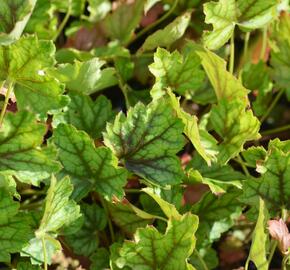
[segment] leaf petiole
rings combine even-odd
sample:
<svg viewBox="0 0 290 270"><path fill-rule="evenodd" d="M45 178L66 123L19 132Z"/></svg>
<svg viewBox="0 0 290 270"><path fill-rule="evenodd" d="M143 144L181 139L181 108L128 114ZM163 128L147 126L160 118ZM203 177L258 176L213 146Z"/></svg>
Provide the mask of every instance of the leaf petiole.
<svg viewBox="0 0 290 270"><path fill-rule="evenodd" d="M5 98L4 104L1 110L0 119L0 127L1 127L5 114L8 104L10 96L13 90L14 83L13 82L9 82L8 84L8 88L6 93ZM6 84L5 83L4 81L1 87L2 87Z"/></svg>

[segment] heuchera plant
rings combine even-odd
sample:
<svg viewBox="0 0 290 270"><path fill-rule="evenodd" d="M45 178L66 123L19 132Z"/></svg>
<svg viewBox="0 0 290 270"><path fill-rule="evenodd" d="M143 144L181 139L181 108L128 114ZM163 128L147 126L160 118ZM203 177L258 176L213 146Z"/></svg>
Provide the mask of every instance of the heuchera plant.
<svg viewBox="0 0 290 270"><path fill-rule="evenodd" d="M0 269L36 270L43 269L57 269L170 270L250 269L290 269L290 240L287 225L290 207L290 109L290 21L288 0L221 0L215 1L151 0L116 1L102 0L0 0L0 88L1 98L0 131Z"/></svg>

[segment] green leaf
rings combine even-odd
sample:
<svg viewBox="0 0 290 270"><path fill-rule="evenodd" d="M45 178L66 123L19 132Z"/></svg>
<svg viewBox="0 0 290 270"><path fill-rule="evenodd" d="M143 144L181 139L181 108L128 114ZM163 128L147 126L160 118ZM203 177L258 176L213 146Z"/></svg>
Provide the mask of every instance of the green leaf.
<svg viewBox="0 0 290 270"><path fill-rule="evenodd" d="M170 88L173 91L181 95L185 96L189 93L193 93L202 85L204 78L204 72L201 70L200 63L201 62L199 58L193 50L186 50L189 46L180 54L177 50L171 53L164 49L158 48L154 56L154 63L149 66L149 70L155 77L155 83L151 91L151 94L155 100L156 99L165 94L166 88Z"/></svg>
<svg viewBox="0 0 290 270"><path fill-rule="evenodd" d="M263 200L261 198L260 201L259 214L258 218L252 237L252 242L250 252L247 261L249 262L250 260L254 262L257 269L262 270L268 270L269 266L269 264L267 260L267 249L268 233L267 228L268 214L267 209Z"/></svg>
<svg viewBox="0 0 290 270"><path fill-rule="evenodd" d="M180 161L175 154L184 146L184 140L182 134L183 126L180 120L175 117L173 112L166 99L160 99L149 104L147 107L140 103L129 109L127 119L123 113L119 113L113 124L107 124L107 131L104 135L104 142L116 155L120 160L124 160L124 163L127 169L135 173L149 181L157 185L175 184L180 183L183 177L183 172L181 168Z"/></svg>
<svg viewBox="0 0 290 270"><path fill-rule="evenodd" d="M128 266L132 269L148 270L155 269L162 269L166 270L171 269L178 269L183 270L190 269L187 262L187 259L193 251L195 244L195 239L194 234L198 225L198 220L197 216L187 214L180 217L178 220L174 219L169 221L165 234L162 234L153 227L150 227L138 229L134 237L134 241L126 241L119 251L120 258L117 259L115 263L120 267Z"/></svg>
<svg viewBox="0 0 290 270"><path fill-rule="evenodd" d="M85 6L85 0L71 0L67 1L57 0L51 0L52 4L56 7L57 10L63 13L67 13L70 6L70 13L74 16L79 16L83 14Z"/></svg>
<svg viewBox="0 0 290 270"><path fill-rule="evenodd" d="M195 154L190 162L186 167L189 168L188 173L189 182L197 182L202 183L208 185L210 189L215 195L219 195L226 192L229 188L234 187L241 189L242 187L242 180L245 180L245 176L241 173L234 170L231 166L227 165L222 165L214 163L209 166L198 156Z"/></svg>
<svg viewBox="0 0 290 270"><path fill-rule="evenodd" d="M255 140L260 138L259 131L260 127L260 123L258 119L254 116L252 110L246 110L241 102L237 100L230 101L224 100L220 100L219 104L213 107L210 114L210 123L214 129L222 139L222 141L219 145L219 153L217 159L220 164L225 164L232 158L238 155L243 149L243 145L248 141Z"/></svg>
<svg viewBox="0 0 290 270"><path fill-rule="evenodd" d="M18 212L19 207L19 203L14 201L12 197L9 193L5 188L1 187L0 190L0 207L1 211L0 216L0 243L1 241L0 250L0 262L10 262L10 254L18 252L22 249L24 245L28 243L29 240L32 236L32 232L29 225L28 219L25 218L25 216Z"/></svg>
<svg viewBox="0 0 290 270"><path fill-rule="evenodd" d="M0 44L9 44L14 42L19 39L30 17L35 5L36 0L4 0L6 1L1 1L0 6Z"/></svg>
<svg viewBox="0 0 290 270"><path fill-rule="evenodd" d="M106 97L100 96L94 101L88 96L72 91L68 94L71 100L67 107L62 110L64 111L54 115L53 122L54 128L60 123L66 123L74 125L77 129L86 131L93 139L97 139L101 137L101 133L105 128L107 120L108 122L112 117L113 113L111 103Z"/></svg>
<svg viewBox="0 0 290 270"><path fill-rule="evenodd" d="M286 15L282 15L280 20L277 24L271 36L272 42L271 44L272 46L270 62L272 67L271 74L273 78L278 86L287 90L287 96L290 101L290 89L289 85L290 61L290 19L287 13Z"/></svg>
<svg viewBox="0 0 290 270"><path fill-rule="evenodd" d="M54 14L54 8L52 5L51 1L43 0L37 0L36 3L35 7L31 16L24 30L24 32L28 33L35 34L41 39L52 39L56 32L57 28L57 19L55 15Z"/></svg>
<svg viewBox="0 0 290 270"><path fill-rule="evenodd" d="M201 60L201 63L215 91L218 100L224 99L231 100L236 99L240 99L246 106L248 99L246 97L249 91L245 88L237 78L229 72L227 70L226 65L227 65L226 61L214 53L208 50L198 46L195 46L195 51L199 56Z"/></svg>
<svg viewBox="0 0 290 270"><path fill-rule="evenodd" d="M112 5L110 1L108 0L88 0L89 5L88 6L88 10L90 14L88 18L89 21L92 22L97 22L101 20L111 11L111 7Z"/></svg>
<svg viewBox="0 0 290 270"><path fill-rule="evenodd" d="M22 251L22 256L29 256L34 264L39 264L44 261L45 253L47 258L47 263L51 264L51 257L56 251L61 249L60 243L55 239L59 231L63 226L67 226L80 217L80 207L72 200L70 198L73 188L68 177L64 178L57 182L54 176L52 176L49 190L46 197L44 213L39 227L35 232L35 238L31 239L26 247Z"/></svg>
<svg viewBox="0 0 290 270"><path fill-rule="evenodd" d="M114 85L117 84L117 80L115 76L115 69L111 68L100 69L104 66L105 62L100 60L97 58L93 58L89 60L84 62L80 62L76 60L73 64L68 63L59 65L56 70L50 72L54 76L66 85L66 89L76 91L88 95Z"/></svg>
<svg viewBox="0 0 290 270"><path fill-rule="evenodd" d="M265 201L267 208L271 211L270 214L277 213L276 211L280 211L281 208L290 209L290 183L288 180L290 176L290 145L289 141L281 142L277 139L273 140L275 141L270 141L266 157L264 161L260 161L258 165L257 170L263 175L256 179L251 179L247 181L244 185L243 190L244 192L242 200L250 205L257 206L259 200L259 196Z"/></svg>
<svg viewBox="0 0 290 270"><path fill-rule="evenodd" d="M216 155L218 154L217 147L218 146L208 148L207 140L204 140L203 137L209 138L216 144L215 140L210 134L205 131L200 132L198 125L198 121L197 117L186 112L180 107L179 100L171 91L168 91L170 98L172 106L175 110L177 114L177 116L181 119L184 124L184 132L185 134L190 140L197 151L202 157L210 166L211 162L216 160Z"/></svg>
<svg viewBox="0 0 290 270"><path fill-rule="evenodd" d="M246 149L246 150L242 152L242 155L246 162L254 168L258 165L259 162L264 160L266 156L267 152L262 146L258 146L260 147L250 147Z"/></svg>
<svg viewBox="0 0 290 270"><path fill-rule="evenodd" d="M220 0L217 2L209 2L204 4L205 22L213 25L213 30L204 32L204 43L206 47L212 50L219 49L229 40L233 33L236 25L238 25L243 31L251 31L265 26L277 16L277 8L278 2L275 0L259 0L255 1L235 0Z"/></svg>
<svg viewBox="0 0 290 270"><path fill-rule="evenodd" d="M80 207L84 218L84 222L81 228L76 233L66 236L65 239L71 248L72 247L75 253L80 255L89 256L96 252L98 248L99 244L99 231L103 231L106 226L107 222L107 218L104 209L95 204L92 205L84 204Z"/></svg>
<svg viewBox="0 0 290 270"><path fill-rule="evenodd" d="M131 40L134 31L140 23L143 14L144 2L146 0L137 0L130 4L120 4L116 10L111 14L106 17L104 22L106 31L110 38L114 40L115 39L119 40L121 44L125 44Z"/></svg>
<svg viewBox="0 0 290 270"><path fill-rule="evenodd" d="M40 266L36 265L32 265L31 263L27 262L19 262L17 265L17 270L41 270Z"/></svg>
<svg viewBox="0 0 290 270"><path fill-rule="evenodd" d="M110 255L107 249L103 248L99 248L91 257L90 255L90 261L92 262L90 268L90 270L96 270L94 269L103 270L109 269L109 259Z"/></svg>
<svg viewBox="0 0 290 270"><path fill-rule="evenodd" d="M109 209L112 219L117 226L124 232L128 235L132 235L139 228L145 227L146 225L150 224L150 220L142 218L143 217L138 216L131 206L130 204L125 201L125 202L114 203L110 203L109 205Z"/></svg>
<svg viewBox="0 0 290 270"><path fill-rule="evenodd" d="M151 35L147 37L144 43L140 49L140 51L144 52L145 51L150 51L155 49L158 47L164 47L168 48L170 45L183 36L189 24L191 17L191 12L187 12L182 15L178 17L172 22L169 24L163 29L157 31Z"/></svg>
<svg viewBox="0 0 290 270"><path fill-rule="evenodd" d="M33 114L24 111L14 114L10 113L6 114L3 124L0 129L0 170L17 177L20 181L33 184L34 185L39 185L40 181L48 177L53 172L59 171L60 167L58 163L54 161L56 154L52 146L40 148L46 131L45 125L37 123Z"/></svg>
<svg viewBox="0 0 290 270"><path fill-rule="evenodd" d="M59 124L57 128L54 131L53 141L59 149L59 158L64 168L64 173L70 175L77 189L82 188L86 190L85 194L92 190L96 190L106 198L110 199L114 196L122 199L123 193L122 187L125 185L127 175L126 170L117 166L117 160L108 148L102 147L95 148L93 142L87 134L82 131L77 131L72 125Z"/></svg>
<svg viewBox="0 0 290 270"><path fill-rule="evenodd" d="M38 40L35 36L26 36L11 45L0 47L0 81L8 80L6 81L13 84L19 110L29 109L37 113L45 113L49 110L58 109L63 107L67 104L68 98L61 95L63 92L63 88L56 79L46 74L48 68L52 68L55 62L54 57L55 47L51 41Z"/></svg>
<svg viewBox="0 0 290 270"><path fill-rule="evenodd" d="M225 232L234 225L234 221L239 217L242 211L241 203L236 198L240 195L235 192L235 190L230 190L232 191L218 197L214 195L209 192L205 194L201 200L192 207L192 213L196 214L199 218L200 222L199 228L197 232L198 246L205 246L213 242L221 237L221 234Z"/></svg>

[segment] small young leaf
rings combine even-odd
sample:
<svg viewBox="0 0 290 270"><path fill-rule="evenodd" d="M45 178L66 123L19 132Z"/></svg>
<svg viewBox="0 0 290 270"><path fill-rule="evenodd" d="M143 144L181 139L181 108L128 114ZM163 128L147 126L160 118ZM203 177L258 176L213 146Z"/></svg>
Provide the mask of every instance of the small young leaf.
<svg viewBox="0 0 290 270"><path fill-rule="evenodd" d="M13 84L17 101L17 105L20 110L29 109L37 113L45 113L49 110L58 109L64 107L68 102L67 97L62 95L64 89L57 80L47 74L46 75L46 70L53 67L55 61L54 56L55 48L52 41L39 40L33 36L25 36L16 42L8 46L0 46L0 81L8 80L8 82Z"/></svg>
<svg viewBox="0 0 290 270"><path fill-rule="evenodd" d="M195 239L194 234L198 225L198 217L191 214L185 214L177 220L173 219L168 222L168 226L165 234L162 234L153 227L149 227L137 230L134 238L134 242L129 241L125 242L119 252L120 257L114 262L119 266L127 266L131 269L138 269L143 270L160 269L169 270L174 269L187 270L188 266L187 259L193 251L195 244Z"/></svg>
<svg viewBox="0 0 290 270"><path fill-rule="evenodd" d="M71 0L67 1L57 0L51 0L52 3L58 11L65 13L67 13L70 8L70 11L73 16L79 16L83 13L85 6L85 0Z"/></svg>
<svg viewBox="0 0 290 270"><path fill-rule="evenodd" d="M110 150L110 149L103 147L95 148L93 142L87 134L82 131L77 131L72 125L59 124L57 128L54 131L53 141L59 149L59 158L64 168L64 173L70 175L74 184L80 189L81 187L85 189L84 196L91 190L95 190L110 200L113 196L120 198L123 196L123 190L122 188L125 184L127 175L126 170L117 166L117 161Z"/></svg>
<svg viewBox="0 0 290 270"><path fill-rule="evenodd" d="M1 1L0 6L0 44L9 44L14 42L19 39L31 15L35 5L36 0L4 0L6 1Z"/></svg>
<svg viewBox="0 0 290 270"><path fill-rule="evenodd" d="M148 37L147 38L144 43L140 49L140 51L150 51L155 49L158 47L164 47L168 48L171 44L183 36L188 25L190 21L191 16L191 12L187 12L182 15L176 18L174 21L167 25L164 29L160 30L157 31Z"/></svg>
<svg viewBox="0 0 290 270"><path fill-rule="evenodd" d="M167 184L173 184L180 183L183 177L180 161L175 154L183 147L184 141L182 134L183 126L180 120L175 117L173 112L166 99L160 99L149 104L147 107L140 103L128 110L127 119L122 112L117 116L113 124L107 124L107 131L104 135L104 141L106 145L112 149L112 150L120 160L124 160L125 166L131 171L139 175L149 181L155 184L163 186Z"/></svg>
<svg viewBox="0 0 290 270"><path fill-rule="evenodd" d="M106 126L106 122L110 120L113 114L110 101L104 96L100 96L93 102L90 97L76 92L71 91L69 94L71 100L67 107L62 110L64 111L54 115L53 124L55 127L60 123L65 123L74 125L77 129L86 131L93 139L97 139L101 137L102 133Z"/></svg>

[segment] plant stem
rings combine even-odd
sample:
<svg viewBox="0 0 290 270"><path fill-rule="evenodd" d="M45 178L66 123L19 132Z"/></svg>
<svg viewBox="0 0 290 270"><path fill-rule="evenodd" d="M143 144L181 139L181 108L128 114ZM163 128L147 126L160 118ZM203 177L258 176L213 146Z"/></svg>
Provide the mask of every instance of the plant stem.
<svg viewBox="0 0 290 270"><path fill-rule="evenodd" d="M248 48L250 36L251 32L246 32L245 36L244 45L243 55L244 61L247 59L248 53Z"/></svg>
<svg viewBox="0 0 290 270"><path fill-rule="evenodd" d="M234 33L233 31L230 41L230 60L229 71L232 75L234 71L234 66L235 50L234 37Z"/></svg>
<svg viewBox="0 0 290 270"><path fill-rule="evenodd" d="M131 44L132 43L137 40L149 31L154 28L168 18L172 13L175 9L178 3L178 0L175 0L173 4L170 9L169 9L167 13L164 14L164 15L154 22L146 27L147 28L144 28L136 34L135 38L132 39L127 45L127 46Z"/></svg>
<svg viewBox="0 0 290 270"><path fill-rule="evenodd" d="M260 121L260 123L263 123L265 120L269 115L273 109L276 105L279 100L283 94L284 93L284 89L281 89L275 97L273 101L269 107L268 108L266 112L262 117Z"/></svg>
<svg viewBox="0 0 290 270"><path fill-rule="evenodd" d="M197 250L195 248L195 253L198 258L199 259L201 264L202 264L204 270L209 270L204 260Z"/></svg>
<svg viewBox="0 0 290 270"><path fill-rule="evenodd" d="M265 56L267 45L267 26L263 28L262 44L261 52L260 56L260 60L262 60L263 61Z"/></svg>
<svg viewBox="0 0 290 270"><path fill-rule="evenodd" d="M140 193L143 192L139 189L125 189L125 192L128 193Z"/></svg>
<svg viewBox="0 0 290 270"><path fill-rule="evenodd" d="M44 262L44 270L47 270L48 269L47 264L47 256L45 242L44 235L41 239L42 243L43 254Z"/></svg>
<svg viewBox="0 0 290 270"><path fill-rule="evenodd" d="M115 241L115 236L113 227L112 222L110 218L109 212L106 201L101 197L101 196L100 194L99 199L100 201L102 206L104 209L106 216L107 216L108 224L109 229L112 243L116 242Z"/></svg>
<svg viewBox="0 0 290 270"><path fill-rule="evenodd" d="M118 84L123 94L125 101L126 109L128 110L130 106L129 98L128 97L128 93L130 89L128 85L123 81L123 79L119 73L120 72L116 72L116 74L118 78Z"/></svg>
<svg viewBox="0 0 290 270"><path fill-rule="evenodd" d="M56 33L53 38L53 41L56 41L60 34L64 28L66 24L67 23L69 18L71 14L71 8L72 10L71 4L71 0L69 0L68 3L68 8L67 12L58 29Z"/></svg>
<svg viewBox="0 0 290 270"><path fill-rule="evenodd" d="M287 125L273 129L267 130L263 132L261 132L261 134L262 136L267 135L269 135L281 132L286 131L290 129L290 124L288 125Z"/></svg>
<svg viewBox="0 0 290 270"><path fill-rule="evenodd" d="M248 270L250 260L249 257L248 257L245 264L244 270Z"/></svg>
<svg viewBox="0 0 290 270"><path fill-rule="evenodd" d="M271 244L271 246L269 255L268 260L268 261L269 266L271 262L276 249L278 243L277 241L272 239Z"/></svg>
<svg viewBox="0 0 290 270"><path fill-rule="evenodd" d="M0 127L1 127L5 114L7 106L8 106L9 99L11 94L13 90L13 82L9 82L7 92L6 92L4 104L1 110L0 119ZM4 84L3 82L2 86L2 88Z"/></svg>
<svg viewBox="0 0 290 270"><path fill-rule="evenodd" d="M244 162L241 157L240 155L241 154L237 155L237 162L241 165L242 169L247 177L251 176L250 175L250 174L245 164L244 163Z"/></svg>
<svg viewBox="0 0 290 270"><path fill-rule="evenodd" d="M282 262L281 270L287 270L287 263L289 258L289 254L288 254L284 256Z"/></svg>

